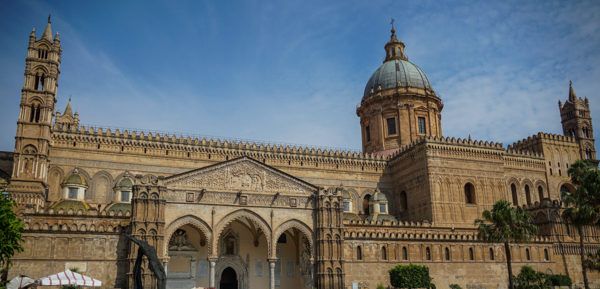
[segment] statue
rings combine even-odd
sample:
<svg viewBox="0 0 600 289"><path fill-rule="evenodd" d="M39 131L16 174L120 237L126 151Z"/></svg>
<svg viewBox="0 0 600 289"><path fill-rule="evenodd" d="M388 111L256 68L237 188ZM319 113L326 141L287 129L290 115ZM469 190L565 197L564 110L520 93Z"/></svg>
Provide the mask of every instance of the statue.
<svg viewBox="0 0 600 289"><path fill-rule="evenodd" d="M184 230L178 229L174 234L169 243L169 250L180 251L186 251L195 250L195 248L190 244L188 240L186 231Z"/></svg>
<svg viewBox="0 0 600 289"><path fill-rule="evenodd" d="M146 256L148 261L148 266L150 270L154 275L157 281L157 289L166 289L166 274L163 266L157 255L156 250L153 246L149 245L146 241L140 240L130 235L124 235L134 243L138 245L138 251L136 260L134 266L133 270L134 280L133 289L143 289L141 267L143 256Z"/></svg>

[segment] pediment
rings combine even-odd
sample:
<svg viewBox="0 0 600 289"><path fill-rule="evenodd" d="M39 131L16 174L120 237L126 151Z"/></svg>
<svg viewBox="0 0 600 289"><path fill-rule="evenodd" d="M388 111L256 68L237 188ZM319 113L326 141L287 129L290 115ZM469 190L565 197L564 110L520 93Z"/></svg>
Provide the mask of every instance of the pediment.
<svg viewBox="0 0 600 289"><path fill-rule="evenodd" d="M199 190L204 189L214 191L236 191L266 193L282 193L298 195L309 195L316 191L317 187L272 167L266 165L248 157L241 157L232 160L171 176L164 180L165 186L170 189L184 189Z"/></svg>

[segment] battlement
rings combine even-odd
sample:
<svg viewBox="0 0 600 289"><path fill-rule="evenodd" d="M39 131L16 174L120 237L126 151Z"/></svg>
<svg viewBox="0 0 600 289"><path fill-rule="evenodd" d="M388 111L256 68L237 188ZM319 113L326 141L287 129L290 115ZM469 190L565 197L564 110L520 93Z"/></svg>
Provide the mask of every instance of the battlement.
<svg viewBox="0 0 600 289"><path fill-rule="evenodd" d="M574 137L557 134L541 132L539 132L536 134L528 137L518 141L508 146L508 150L517 150L522 148L529 147L540 141L545 140L561 142L572 143L577 143Z"/></svg>
<svg viewBox="0 0 600 289"><path fill-rule="evenodd" d="M285 155L300 159L310 160L323 159L331 160L336 159L343 159L361 163L365 162L378 166L385 166L387 157L374 154L367 154L354 150L313 146L234 139L219 138L206 136L180 134L116 128L108 128L88 125L72 126L60 124L55 124L53 128L54 138L66 141L78 141L125 146L138 146L146 148L173 150L178 150L190 152L221 153L239 155L267 154L280 156Z"/></svg>

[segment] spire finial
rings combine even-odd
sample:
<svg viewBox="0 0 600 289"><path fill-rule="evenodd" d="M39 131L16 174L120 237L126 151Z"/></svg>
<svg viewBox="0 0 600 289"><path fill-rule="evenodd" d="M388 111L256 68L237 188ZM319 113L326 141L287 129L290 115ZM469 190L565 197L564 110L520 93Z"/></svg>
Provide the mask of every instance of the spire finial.
<svg viewBox="0 0 600 289"><path fill-rule="evenodd" d="M49 14L48 17L48 23L51 23L51 14Z"/></svg>
<svg viewBox="0 0 600 289"><path fill-rule="evenodd" d="M391 28L391 32L392 36L395 36L396 31L394 23L395 23L395 19L393 18L391 18L391 23L390 21Z"/></svg>
<svg viewBox="0 0 600 289"><path fill-rule="evenodd" d="M569 84L569 101L570 99L573 103L575 101L577 97L573 87L572 81L570 79Z"/></svg>

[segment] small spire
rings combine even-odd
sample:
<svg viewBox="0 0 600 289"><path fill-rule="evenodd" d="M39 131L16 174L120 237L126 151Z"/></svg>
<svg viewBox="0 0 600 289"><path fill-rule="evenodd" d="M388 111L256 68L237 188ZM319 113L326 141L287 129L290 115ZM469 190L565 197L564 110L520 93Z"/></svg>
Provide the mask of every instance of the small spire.
<svg viewBox="0 0 600 289"><path fill-rule="evenodd" d="M391 40L393 40L397 41L395 25L394 26L395 20L394 18L391 18L391 23L390 21L391 27L391 31L390 29L391 35Z"/></svg>
<svg viewBox="0 0 600 289"><path fill-rule="evenodd" d="M385 45L384 47L386 51L386 57L384 62L391 60L408 60L404 52L404 47L405 47L403 42L398 40L397 35L396 37L395 19L392 18L390 23L391 27L390 33L391 31L390 39Z"/></svg>
<svg viewBox="0 0 600 289"><path fill-rule="evenodd" d="M43 33L42 38L47 40L51 42L53 41L52 35L51 22L51 17L49 14L48 18L48 22Z"/></svg>
<svg viewBox="0 0 600 289"><path fill-rule="evenodd" d="M73 116L71 105L71 96L69 96L68 102L67 104L64 112L63 115L68 115Z"/></svg>
<svg viewBox="0 0 600 289"><path fill-rule="evenodd" d="M48 17L48 22L46 23L50 24L51 22L51 14L49 14Z"/></svg>
<svg viewBox="0 0 600 289"><path fill-rule="evenodd" d="M569 82L569 99L572 103L573 102L575 101L577 97L573 87L573 84L571 80Z"/></svg>

